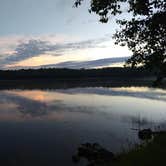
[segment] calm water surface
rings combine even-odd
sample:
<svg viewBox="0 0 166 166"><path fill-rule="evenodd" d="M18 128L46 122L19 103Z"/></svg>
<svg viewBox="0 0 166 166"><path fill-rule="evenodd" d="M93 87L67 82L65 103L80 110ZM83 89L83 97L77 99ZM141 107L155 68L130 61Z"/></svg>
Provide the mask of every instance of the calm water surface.
<svg viewBox="0 0 166 166"><path fill-rule="evenodd" d="M147 88L146 87L142 88L130 87L132 88L80 88L56 90L9 90L0 91L0 162L6 165L20 165L43 166L52 165L65 166L74 165L72 162L72 155L75 154L77 149L80 144L88 142L92 143L97 142L109 150L115 153L121 152L124 149L132 148L132 145L139 142L136 129L141 128L149 128L157 129L157 126L165 130L166 122L166 90ZM84 165L83 161L80 165Z"/></svg>

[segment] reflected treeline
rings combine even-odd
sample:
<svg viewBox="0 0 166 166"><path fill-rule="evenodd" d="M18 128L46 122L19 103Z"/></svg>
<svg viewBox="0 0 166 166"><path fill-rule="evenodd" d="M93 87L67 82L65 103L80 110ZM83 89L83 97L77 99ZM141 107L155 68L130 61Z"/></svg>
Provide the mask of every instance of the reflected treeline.
<svg viewBox="0 0 166 166"><path fill-rule="evenodd" d="M0 90L11 90L15 89L28 90L37 90L35 89L44 90L62 89L77 88L98 87L128 87L135 86L139 87L146 86L150 86L151 88L152 84L153 78L151 80L131 79L130 80L128 79L127 78L122 80L123 79L108 77L110 78L95 78L75 79L63 79L59 80L51 79L38 79L18 80L0 80Z"/></svg>

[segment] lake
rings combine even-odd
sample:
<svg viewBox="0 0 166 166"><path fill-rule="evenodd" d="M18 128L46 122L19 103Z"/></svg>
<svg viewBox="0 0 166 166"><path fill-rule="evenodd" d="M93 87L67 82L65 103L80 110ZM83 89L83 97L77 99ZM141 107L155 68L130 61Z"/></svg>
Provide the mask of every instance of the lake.
<svg viewBox="0 0 166 166"><path fill-rule="evenodd" d="M55 165L60 166L75 165L72 161L72 157L77 151L80 144L88 142L93 143L97 142L105 148L115 153L119 153L123 151L131 148L137 143L141 142L138 137L138 129L150 128L154 130L162 130L166 129L166 90L143 87L135 87L105 88L100 87L96 88L75 88L65 89L43 90L0 90L0 161L3 165L38 166L51 166ZM84 160L78 165L85 165Z"/></svg>

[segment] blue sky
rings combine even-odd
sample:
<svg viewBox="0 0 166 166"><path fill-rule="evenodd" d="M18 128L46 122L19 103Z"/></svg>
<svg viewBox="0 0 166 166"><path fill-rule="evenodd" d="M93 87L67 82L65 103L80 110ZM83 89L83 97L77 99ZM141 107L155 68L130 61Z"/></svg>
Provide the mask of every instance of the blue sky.
<svg viewBox="0 0 166 166"><path fill-rule="evenodd" d="M125 47L115 46L111 36L117 27L115 23L115 18L111 17L109 23L105 24L100 23L96 15L88 13L88 1L86 0L80 8L73 8L74 0L4 0L0 0L0 39L0 68L6 69L9 68L17 68L40 67L48 65L61 64L66 64L63 62L79 62L92 61L106 58L130 56L131 52Z"/></svg>

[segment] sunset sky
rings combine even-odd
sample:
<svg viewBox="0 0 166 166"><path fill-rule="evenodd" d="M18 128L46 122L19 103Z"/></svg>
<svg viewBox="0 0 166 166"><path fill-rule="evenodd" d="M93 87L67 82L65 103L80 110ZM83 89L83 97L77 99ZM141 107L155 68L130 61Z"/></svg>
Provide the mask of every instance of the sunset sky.
<svg viewBox="0 0 166 166"><path fill-rule="evenodd" d="M120 57L127 57L131 55L131 52L125 47L115 46L112 38L111 37L117 28L114 17L110 18L109 23L105 24L100 23L96 15L88 13L88 1L86 0L80 8L73 8L74 0L4 0L0 0L0 40L0 69L34 68L45 67L59 67L80 68L100 67L114 65L119 65L126 58L119 58L116 60L111 58Z"/></svg>

